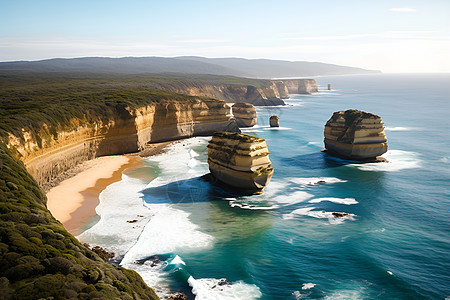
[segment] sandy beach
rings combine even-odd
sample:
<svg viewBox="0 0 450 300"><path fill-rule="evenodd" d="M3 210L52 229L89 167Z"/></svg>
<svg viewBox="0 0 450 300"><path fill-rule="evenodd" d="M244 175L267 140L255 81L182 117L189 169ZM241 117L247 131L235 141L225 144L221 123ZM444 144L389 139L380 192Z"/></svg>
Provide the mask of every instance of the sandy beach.
<svg viewBox="0 0 450 300"><path fill-rule="evenodd" d="M123 170L139 163L139 158L135 156L107 156L94 159L83 164L83 170L74 176L61 182L55 187L49 190L47 194L47 206L55 218L59 220L64 225L67 230L73 234L80 234L79 229L90 221L92 217L96 215L95 208L99 202L98 197L101 191L113 182L120 180Z"/></svg>
<svg viewBox="0 0 450 300"><path fill-rule="evenodd" d="M142 151L138 154L110 156L101 157L88 161L77 167L77 172L72 176L59 182L47 192L47 206L53 216L61 222L69 232L76 236L83 232L83 227L95 219L96 215L95 209L99 202L99 195L108 185L121 180L123 171L127 169L132 169L138 167L143 163L140 157L145 157L158 154L165 151L166 146L171 142L163 142L149 145Z"/></svg>

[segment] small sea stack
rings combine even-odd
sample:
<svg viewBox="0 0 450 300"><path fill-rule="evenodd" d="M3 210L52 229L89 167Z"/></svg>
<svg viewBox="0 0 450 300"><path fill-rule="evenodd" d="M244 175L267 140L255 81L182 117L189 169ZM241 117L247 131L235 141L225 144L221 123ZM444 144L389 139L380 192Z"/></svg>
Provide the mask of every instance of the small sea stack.
<svg viewBox="0 0 450 300"><path fill-rule="evenodd" d="M331 90L331 84L328 84L328 85L327 89L330 90Z"/></svg>
<svg viewBox="0 0 450 300"><path fill-rule="evenodd" d="M244 194L257 194L262 193L262 189L268 184L273 174L274 170L269 159L269 153L268 148L264 139L243 134L223 132L216 132L212 137L208 145L208 162L210 171L214 178L227 185L236 189L236 192Z"/></svg>
<svg viewBox="0 0 450 300"><path fill-rule="evenodd" d="M275 115L272 115L269 120L270 126L271 127L279 127L279 117Z"/></svg>
<svg viewBox="0 0 450 300"><path fill-rule="evenodd" d="M384 124L379 116L369 113L357 110L347 110L343 111L334 112L332 116L326 123L324 133L324 142L326 151L333 155L339 156L350 159L365 161L385 161L385 159L377 157L387 151L388 146L383 124Z"/></svg>
<svg viewBox="0 0 450 300"><path fill-rule="evenodd" d="M252 104L246 103L235 103L232 107L232 113L236 119L236 121L239 127L251 127L255 125L256 125L257 121L256 109L255 108Z"/></svg>

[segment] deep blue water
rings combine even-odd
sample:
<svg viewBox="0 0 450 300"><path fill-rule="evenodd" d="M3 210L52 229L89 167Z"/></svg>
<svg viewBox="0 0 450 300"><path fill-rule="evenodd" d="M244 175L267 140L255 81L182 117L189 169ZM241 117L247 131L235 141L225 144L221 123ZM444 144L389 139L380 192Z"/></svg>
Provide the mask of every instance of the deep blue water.
<svg viewBox="0 0 450 300"><path fill-rule="evenodd" d="M202 181L199 177L207 172L206 137L179 147L176 154L168 154L158 159L149 159L144 169L156 175L160 181L145 182L145 188L140 190L140 199L155 216L163 206L186 213L186 219L197 228L179 233L178 241L171 239L172 249L150 250L156 244L165 242L153 233L142 233L139 238L142 243L126 255L144 260L157 253L166 263L161 270L163 279L173 291L182 290L190 296L192 286L197 287L197 299L222 299L224 294L213 294L221 287L208 285L221 277L232 283L226 291L237 299L299 299L443 299L450 296L450 120L450 75L400 75L378 74L371 75L317 77L321 93L309 96L299 95L287 100L290 106L258 108L258 125L244 132L266 139L275 171L272 181L261 196L238 197ZM390 163L364 164L334 158L322 152L324 125L335 110L358 109L380 115L385 124L390 151L385 155ZM274 114L280 117L280 130L271 130L268 126L269 117ZM153 219L146 226L160 226L159 231L170 233L173 223L162 224ZM330 212L347 212L349 216L340 219L330 216ZM177 254L186 265L177 262L167 265ZM196 283L188 282L189 276L201 280ZM323 91L329 82L333 86L331 91ZM143 276L149 271L135 267ZM129 173L129 180L140 177ZM205 235L196 236L194 231ZM172 219L184 220L182 216Z"/></svg>

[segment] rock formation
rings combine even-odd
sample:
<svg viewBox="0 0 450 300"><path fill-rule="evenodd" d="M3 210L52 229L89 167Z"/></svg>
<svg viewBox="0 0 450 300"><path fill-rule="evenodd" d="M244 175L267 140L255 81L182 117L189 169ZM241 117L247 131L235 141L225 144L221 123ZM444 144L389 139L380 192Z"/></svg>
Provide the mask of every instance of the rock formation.
<svg viewBox="0 0 450 300"><path fill-rule="evenodd" d="M382 121L379 116L369 113L357 110L348 110L346 111L340 111L333 113L332 117L326 123L324 132L325 140L324 138L325 147L331 154L335 154L346 158L360 160L368 160L373 159L387 151L387 141Z"/></svg>
<svg viewBox="0 0 450 300"><path fill-rule="evenodd" d="M279 117L275 115L272 115L269 120L270 126L271 127L279 127Z"/></svg>
<svg viewBox="0 0 450 300"><path fill-rule="evenodd" d="M215 84L205 85L199 84L192 86L182 86L174 88L171 86L162 86L161 88L171 90L180 93L195 96L204 96L224 100L232 103L243 102L252 104L255 106L270 106L285 105L284 99L289 98L289 94L309 94L318 92L317 84L314 79L289 79L287 80L267 80L261 81L261 86L249 85L243 85L227 84L219 85Z"/></svg>
<svg viewBox="0 0 450 300"><path fill-rule="evenodd" d="M281 82L286 86L288 94L308 94L317 93L318 91L317 82L313 79L290 79L286 80L281 80Z"/></svg>
<svg viewBox="0 0 450 300"><path fill-rule="evenodd" d="M268 184L273 174L274 170L268 157L269 153L265 140L261 138L253 137L248 135L235 133L217 132L213 136L208 146L208 163L211 174L218 180L234 188L239 192L252 194L261 193L263 188Z"/></svg>
<svg viewBox="0 0 450 300"><path fill-rule="evenodd" d="M232 107L232 113L234 116L236 120L237 125L240 127L251 127L257 124L257 116L256 111L253 105L248 103L235 103Z"/></svg>

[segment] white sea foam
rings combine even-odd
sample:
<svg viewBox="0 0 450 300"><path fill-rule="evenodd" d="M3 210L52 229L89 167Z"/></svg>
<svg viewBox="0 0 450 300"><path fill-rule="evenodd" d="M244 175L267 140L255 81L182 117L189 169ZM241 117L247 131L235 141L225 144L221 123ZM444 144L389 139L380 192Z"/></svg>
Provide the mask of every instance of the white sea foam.
<svg viewBox="0 0 450 300"><path fill-rule="evenodd" d="M234 283L229 283L224 279L205 278L201 279L195 279L191 276L188 280L189 285L192 287L192 291L196 296L195 300L221 300L244 299L248 300L261 298L262 294L257 286L252 284L248 284L242 281L232 282Z"/></svg>
<svg viewBox="0 0 450 300"><path fill-rule="evenodd" d="M127 252L120 264L127 264L154 255L174 252L178 249L196 249L209 247L213 241L213 237L198 230L198 226L190 222L188 213L178 210L172 208L167 205L156 204L154 205L149 205L150 210L155 213L144 229L135 245Z"/></svg>
<svg viewBox="0 0 450 300"><path fill-rule="evenodd" d="M336 291L332 294L324 297L324 299L331 300L355 300L364 299L367 297L366 296L361 294L361 292L353 290L338 290L340 291Z"/></svg>
<svg viewBox="0 0 450 300"><path fill-rule="evenodd" d="M305 103L303 102L299 102L285 101L285 103L289 106L295 107L299 107L304 106Z"/></svg>
<svg viewBox="0 0 450 300"><path fill-rule="evenodd" d="M281 127L272 127L264 128L264 130L270 130L279 131L286 130L290 130L293 128L283 127L279 126Z"/></svg>
<svg viewBox="0 0 450 300"><path fill-rule="evenodd" d="M325 184L330 184L334 183L347 182L346 180L338 179L340 178L330 177L313 177L309 178L288 178L287 180L294 183L301 185L306 185Z"/></svg>
<svg viewBox="0 0 450 300"><path fill-rule="evenodd" d="M385 131L407 131L414 130L414 128L402 127L398 126L400 127L390 127L386 126L385 128L384 126Z"/></svg>
<svg viewBox="0 0 450 300"><path fill-rule="evenodd" d="M264 188L265 194L271 196L287 188L288 184L287 182L283 181L279 181L272 179L269 185Z"/></svg>
<svg viewBox="0 0 450 300"><path fill-rule="evenodd" d="M173 265L180 264L186 265L186 263L182 260L180 256L176 255L175 258L169 263Z"/></svg>
<svg viewBox="0 0 450 300"><path fill-rule="evenodd" d="M155 291L158 296L162 299L168 298L172 293L170 287L170 283L167 281L164 270L163 270L167 263L163 263L158 265L154 265L152 261L147 261L143 264L134 264L134 263L123 265L122 266L128 269L136 271L142 278L147 285L152 287Z"/></svg>
<svg viewBox="0 0 450 300"><path fill-rule="evenodd" d="M264 206L262 205L255 205L244 203L245 202L230 201L230 207L237 207L242 209L253 210L273 210L279 208L279 206L277 205Z"/></svg>
<svg viewBox="0 0 450 300"><path fill-rule="evenodd" d="M134 179L123 174L121 181L109 185L100 195L100 203L95 210L100 217L99 222L89 229L81 234L77 238L81 241L93 245L98 245L113 252L118 256L124 255L133 245L140 235L143 229L153 214L143 206L140 191L145 187L145 183L138 179ZM132 224L126 221L134 221Z"/></svg>
<svg viewBox="0 0 450 300"><path fill-rule="evenodd" d="M296 191L287 195L281 195L273 197L272 200L273 201L280 204L285 205L290 205L298 203L303 202L313 197L313 195L304 191Z"/></svg>
<svg viewBox="0 0 450 300"><path fill-rule="evenodd" d="M387 162L370 163L360 164L350 164L349 166L355 167L363 171L399 171L405 169L416 168L420 167L421 160L418 158L418 154L413 152L398 150L389 150L386 154L382 155L389 161Z"/></svg>
<svg viewBox="0 0 450 300"><path fill-rule="evenodd" d="M308 290L314 287L315 286L317 285L313 283L304 283L302 287L302 290Z"/></svg>
<svg viewBox="0 0 450 300"><path fill-rule="evenodd" d="M250 128L240 128L241 132L244 133L256 133L263 132L263 130L261 130Z"/></svg>
<svg viewBox="0 0 450 300"><path fill-rule="evenodd" d="M340 198L328 197L324 197L322 198L318 198L310 200L309 203L319 203L325 201L327 201L335 203L348 205L357 204L358 202L353 198Z"/></svg>
<svg viewBox="0 0 450 300"><path fill-rule="evenodd" d="M333 90L319 90L319 94L315 94L318 96L327 95L333 95L338 96L336 95L341 95L343 94L339 93L336 92L340 90L335 90L331 89Z"/></svg>
<svg viewBox="0 0 450 300"><path fill-rule="evenodd" d="M307 216L311 217L318 218L328 219L329 223L332 224L338 224L342 223L346 220L354 220L355 215L353 214L349 214L345 216L341 217L337 217L333 216L333 212L321 211L314 211L315 207L306 207L304 208L300 208L295 210L288 214L283 214L283 219L293 219L298 216Z"/></svg>
<svg viewBox="0 0 450 300"><path fill-rule="evenodd" d="M450 157L444 157L440 159L440 161L446 163L450 162Z"/></svg>

